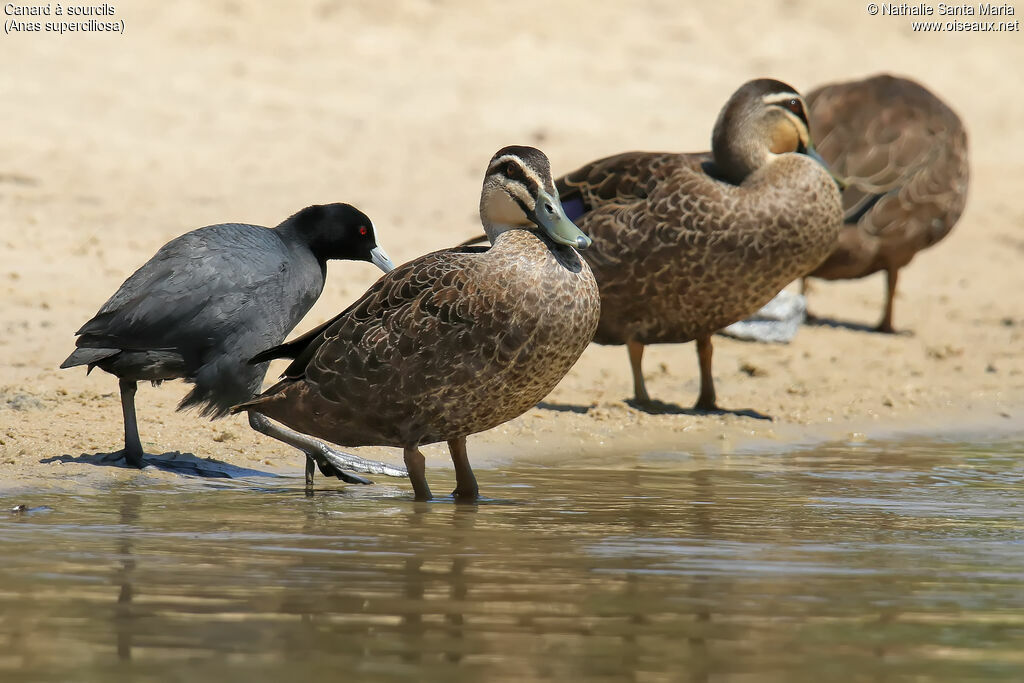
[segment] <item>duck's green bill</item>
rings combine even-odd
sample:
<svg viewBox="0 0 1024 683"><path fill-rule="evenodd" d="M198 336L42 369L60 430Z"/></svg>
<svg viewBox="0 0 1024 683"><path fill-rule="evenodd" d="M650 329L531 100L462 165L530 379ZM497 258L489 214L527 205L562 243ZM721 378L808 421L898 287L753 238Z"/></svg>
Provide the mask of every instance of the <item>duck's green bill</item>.
<svg viewBox="0 0 1024 683"><path fill-rule="evenodd" d="M812 144L807 147L806 154L824 167L825 169L834 180L840 191L844 191L847 187L847 183L833 172L829 166L816 150Z"/></svg>
<svg viewBox="0 0 1024 683"><path fill-rule="evenodd" d="M592 240L565 216L564 210L557 196L553 196L541 189L537 197L533 219L555 242L581 250L586 249L592 244Z"/></svg>

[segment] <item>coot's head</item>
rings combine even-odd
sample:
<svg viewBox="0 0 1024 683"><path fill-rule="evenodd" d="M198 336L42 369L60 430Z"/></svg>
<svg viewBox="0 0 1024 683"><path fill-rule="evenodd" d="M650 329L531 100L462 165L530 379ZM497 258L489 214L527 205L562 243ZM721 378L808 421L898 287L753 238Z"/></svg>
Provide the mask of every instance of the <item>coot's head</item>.
<svg viewBox="0 0 1024 683"><path fill-rule="evenodd" d="M385 272L392 270L394 266L387 254L377 243L377 232L371 220L363 213L351 205L341 203L308 206L287 219L278 229L286 230L307 244L316 257L322 262L331 259L363 260L372 262Z"/></svg>

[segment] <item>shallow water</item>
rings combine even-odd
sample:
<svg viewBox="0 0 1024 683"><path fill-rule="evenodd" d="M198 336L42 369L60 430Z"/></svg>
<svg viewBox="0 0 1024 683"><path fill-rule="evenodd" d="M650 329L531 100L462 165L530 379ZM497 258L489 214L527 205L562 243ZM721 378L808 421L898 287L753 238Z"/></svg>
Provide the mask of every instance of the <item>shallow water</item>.
<svg viewBox="0 0 1024 683"><path fill-rule="evenodd" d="M487 499L477 506L411 502L408 486L391 484L320 491L306 498L298 478L221 483L182 477L179 483L139 476L89 495L20 492L0 499L0 681L297 680L600 681L605 680L783 681L1022 680L1024 656L1024 438L960 442L940 439L829 445L806 450L700 457L665 452L553 467L519 465L476 472ZM451 490L451 472L427 466L434 491ZM29 510L9 512L19 502Z"/></svg>

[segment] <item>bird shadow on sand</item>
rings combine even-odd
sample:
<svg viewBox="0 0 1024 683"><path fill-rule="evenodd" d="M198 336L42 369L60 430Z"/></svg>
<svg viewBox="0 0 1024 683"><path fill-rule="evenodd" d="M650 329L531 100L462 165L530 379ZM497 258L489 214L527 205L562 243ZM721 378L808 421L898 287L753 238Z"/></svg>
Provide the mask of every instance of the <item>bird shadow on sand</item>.
<svg viewBox="0 0 1024 683"><path fill-rule="evenodd" d="M209 478L234 479L248 477L278 477L273 473L240 467L218 460L200 458L191 453L184 453L175 451L157 455L145 454L143 460L145 469L153 467L158 470L186 476ZM76 463L136 470L118 452L112 453L84 453L76 457L68 454L44 458L39 461L44 464L56 462L69 463Z"/></svg>
<svg viewBox="0 0 1024 683"><path fill-rule="evenodd" d="M636 410L650 414L664 414L698 416L721 415L731 415L769 421L773 421L773 417L751 409L726 409L704 410L693 408L686 408L674 403L670 403L654 399L647 402L639 402L634 399L626 399L625 403Z"/></svg>
<svg viewBox="0 0 1024 683"><path fill-rule="evenodd" d="M773 421L771 416L749 409L730 410L724 409L709 411L681 407L677 404L654 400L647 402L638 402L632 398L624 401L628 405L637 410L650 414L673 414L695 416L720 415L732 415L762 420ZM566 413L586 414L592 407L583 405L545 402L540 402L536 407L540 409Z"/></svg>
<svg viewBox="0 0 1024 683"><path fill-rule="evenodd" d="M535 406L540 409L566 413L586 414L590 410L591 406L572 404L544 402L540 402Z"/></svg>
<svg viewBox="0 0 1024 683"><path fill-rule="evenodd" d="M825 317L808 316L804 322L805 326L814 327L827 327L835 329L842 329L859 332L897 336L909 337L913 337L913 332L909 330L897 330L894 332L888 332L880 330L877 326Z"/></svg>

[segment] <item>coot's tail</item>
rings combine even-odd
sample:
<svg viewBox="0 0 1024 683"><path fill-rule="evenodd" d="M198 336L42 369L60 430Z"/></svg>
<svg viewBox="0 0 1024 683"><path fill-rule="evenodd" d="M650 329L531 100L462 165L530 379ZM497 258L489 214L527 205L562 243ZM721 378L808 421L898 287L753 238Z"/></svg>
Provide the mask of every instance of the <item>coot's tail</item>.
<svg viewBox="0 0 1024 683"><path fill-rule="evenodd" d="M76 348L63 362L60 366L61 369L69 368L82 365L87 365L90 372L99 362L116 355L122 351L120 349L104 348Z"/></svg>

